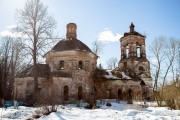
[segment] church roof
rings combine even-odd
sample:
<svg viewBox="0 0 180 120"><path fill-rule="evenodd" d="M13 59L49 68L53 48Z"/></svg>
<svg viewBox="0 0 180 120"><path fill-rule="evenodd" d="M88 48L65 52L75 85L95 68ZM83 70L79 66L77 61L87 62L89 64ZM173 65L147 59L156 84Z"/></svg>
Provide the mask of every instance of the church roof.
<svg viewBox="0 0 180 120"><path fill-rule="evenodd" d="M128 32L124 33L124 34L123 38L124 37L131 35L134 35L144 37L146 36L142 35L134 30L134 26L135 27L133 23L131 23L130 28L130 32Z"/></svg>
<svg viewBox="0 0 180 120"><path fill-rule="evenodd" d="M37 72L38 70L37 75L39 77L46 78L51 76L56 77L66 77L71 78L72 76L71 74L64 71L51 72L50 69L49 65L47 64L37 64ZM33 65L31 65L27 67L22 71L18 74L15 76L18 78L29 77L33 77L34 74L33 69Z"/></svg>
<svg viewBox="0 0 180 120"><path fill-rule="evenodd" d="M37 72L38 70L37 75L39 77L43 77L44 78L50 76L50 69L48 64L37 64ZM16 77L21 77L19 78L24 77L33 77L34 76L33 65L29 65L31 66L26 67L23 71L16 75Z"/></svg>
<svg viewBox="0 0 180 120"><path fill-rule="evenodd" d="M64 39L58 42L52 49L52 50L57 51L65 51L74 50L78 50L83 51L92 52L89 47L79 40L75 38L70 39L72 40L68 40Z"/></svg>
<svg viewBox="0 0 180 120"><path fill-rule="evenodd" d="M124 37L131 35L134 35L144 37L146 36L144 36L139 33L135 31L132 32L124 33L124 34L123 38Z"/></svg>

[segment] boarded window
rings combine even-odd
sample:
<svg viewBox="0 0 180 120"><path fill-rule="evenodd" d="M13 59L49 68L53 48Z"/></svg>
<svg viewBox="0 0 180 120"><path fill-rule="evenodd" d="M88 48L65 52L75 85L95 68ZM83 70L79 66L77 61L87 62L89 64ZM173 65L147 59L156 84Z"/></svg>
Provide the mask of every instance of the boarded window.
<svg viewBox="0 0 180 120"><path fill-rule="evenodd" d="M64 100L68 100L69 98L69 89L67 85L65 86L64 87Z"/></svg>

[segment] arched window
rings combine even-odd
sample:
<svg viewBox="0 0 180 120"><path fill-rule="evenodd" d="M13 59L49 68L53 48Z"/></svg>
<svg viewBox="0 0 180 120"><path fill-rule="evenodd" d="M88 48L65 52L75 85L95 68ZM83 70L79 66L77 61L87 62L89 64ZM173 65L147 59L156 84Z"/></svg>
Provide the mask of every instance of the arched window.
<svg viewBox="0 0 180 120"><path fill-rule="evenodd" d="M60 62L60 68L61 70L64 69L64 61L62 59Z"/></svg>
<svg viewBox="0 0 180 120"><path fill-rule="evenodd" d="M64 87L64 100L68 100L69 98L69 90L67 85L65 86Z"/></svg>
<svg viewBox="0 0 180 120"><path fill-rule="evenodd" d="M78 89L78 100L84 99L83 98L83 90L82 86L79 86Z"/></svg>
<svg viewBox="0 0 180 120"><path fill-rule="evenodd" d="M76 32L75 31L75 28L72 28L72 33Z"/></svg>
<svg viewBox="0 0 180 120"><path fill-rule="evenodd" d="M144 67L143 66L139 66L138 70L139 68L139 71L145 71Z"/></svg>
<svg viewBox="0 0 180 120"><path fill-rule="evenodd" d="M83 62L81 61L79 61L79 69L83 69Z"/></svg>
<svg viewBox="0 0 180 120"><path fill-rule="evenodd" d="M137 57L140 57L140 46L137 46Z"/></svg>
<svg viewBox="0 0 180 120"><path fill-rule="evenodd" d="M127 46L126 49L126 58L130 57L129 56L129 46Z"/></svg>

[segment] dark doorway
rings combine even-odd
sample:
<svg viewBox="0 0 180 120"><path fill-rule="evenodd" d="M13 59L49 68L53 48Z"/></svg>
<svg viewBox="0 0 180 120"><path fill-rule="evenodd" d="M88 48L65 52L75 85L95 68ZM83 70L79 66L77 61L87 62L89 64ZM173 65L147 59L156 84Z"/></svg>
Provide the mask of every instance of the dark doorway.
<svg viewBox="0 0 180 120"><path fill-rule="evenodd" d="M122 90L120 89L118 89L118 99L120 99L121 101L122 97Z"/></svg>
<svg viewBox="0 0 180 120"><path fill-rule="evenodd" d="M132 99L132 91L133 90L129 89L128 94L129 94L129 98Z"/></svg>
<svg viewBox="0 0 180 120"><path fill-rule="evenodd" d="M79 86L78 89L78 100L84 99L83 98L83 90L82 86Z"/></svg>
<svg viewBox="0 0 180 120"><path fill-rule="evenodd" d="M127 103L128 104L133 104L132 99L132 90L130 89L129 88L128 93L129 97Z"/></svg>
<svg viewBox="0 0 180 120"><path fill-rule="evenodd" d="M67 85L65 86L64 87L64 100L68 100L69 98L69 90Z"/></svg>

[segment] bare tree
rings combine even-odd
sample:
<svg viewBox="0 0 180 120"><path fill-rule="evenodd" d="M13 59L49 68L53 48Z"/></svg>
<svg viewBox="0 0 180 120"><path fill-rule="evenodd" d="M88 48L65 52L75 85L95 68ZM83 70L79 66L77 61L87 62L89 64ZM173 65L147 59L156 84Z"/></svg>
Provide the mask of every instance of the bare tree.
<svg viewBox="0 0 180 120"><path fill-rule="evenodd" d="M110 59L106 61L107 65L109 69L115 69L113 68L117 67L118 59L114 57L111 57Z"/></svg>
<svg viewBox="0 0 180 120"><path fill-rule="evenodd" d="M166 63L166 67L168 67L164 70L166 70L164 75L163 76L163 85L162 83L163 86L161 87L164 87L167 76L171 67L173 66L174 68L173 63L175 60L177 56L178 58L178 45L177 47L178 43L177 45L178 42L173 39L170 39L165 46L165 51L164 52L166 53L165 56L167 58Z"/></svg>
<svg viewBox="0 0 180 120"><path fill-rule="evenodd" d="M152 66L153 64L154 70L154 76L155 74L154 82L155 80L153 90L157 90L158 82L161 68L162 64L162 63L165 59L165 52L162 50L164 50L165 42L165 38L163 37L158 37L160 38L156 38L153 42L153 44L154 45L150 46L150 50L153 55L153 57L156 59L154 60L158 62L155 63L151 62Z"/></svg>
<svg viewBox="0 0 180 120"><path fill-rule="evenodd" d="M9 36L2 38L1 48L0 52L1 52L0 66L1 70L0 73L1 71L0 84L1 82L0 89L1 93L0 97L2 97L6 99L10 99L12 96L13 91L14 77L17 73L19 71L18 67L19 68L21 62L21 58L22 48L21 40L20 40L16 38L8 37Z"/></svg>
<svg viewBox="0 0 180 120"><path fill-rule="evenodd" d="M96 40L92 42L93 49L92 47L93 54L94 53L99 56L100 55L102 54L104 47L104 45L102 41Z"/></svg>
<svg viewBox="0 0 180 120"><path fill-rule="evenodd" d="M34 92L36 96L38 92L38 82L37 69L38 57L44 53L46 49L45 48L50 45L53 41L52 42L53 31L56 26L56 23L53 17L49 16L47 11L47 7L39 0L29 0L25 3L25 7L23 9L19 10L18 11L18 18L17 16L18 24L17 31L22 33L25 40L24 45L25 48L32 57L33 61L34 80Z"/></svg>
<svg viewBox="0 0 180 120"><path fill-rule="evenodd" d="M177 64L177 68L175 69L176 71L176 82L180 81L180 40L176 40L178 41L177 45L178 49L178 53L177 57L175 61L176 61L175 64Z"/></svg>
<svg viewBox="0 0 180 120"><path fill-rule="evenodd" d="M154 85L154 89L157 90L157 84L161 76L163 81L162 86L162 88L165 84L167 77L171 69L172 75L171 75L173 78L174 71L178 66L175 64L174 63L176 59L178 56L178 41L172 38L171 39L167 39L164 37L158 37L160 38L156 38L153 42L153 46L150 47L150 50L153 55L154 59L155 62L151 62L154 68L155 80Z"/></svg>
<svg viewBox="0 0 180 120"><path fill-rule="evenodd" d="M154 62L151 63L155 69L154 73L155 75L155 81L153 90L157 90L157 84L161 78L162 82L161 87L159 90L159 91L154 92L155 99L156 99L159 106L161 106L163 100L166 100L165 95L167 94L165 88L166 90L166 86L165 84L168 79L170 83L171 79L170 79L171 77L173 81L175 79L174 76L174 70L178 68L178 64L175 64L176 61L175 61L178 56L178 43L180 42L175 39L169 39L167 40L163 37L159 37L153 41L153 46L150 47L151 53L152 53L154 58L155 58Z"/></svg>
<svg viewBox="0 0 180 120"><path fill-rule="evenodd" d="M6 89L8 77L9 71L9 60L10 62L9 58L11 43L10 45L10 40L5 41L4 39L3 42L1 45L2 45L1 48L1 87L0 85L1 93L1 97L4 98L5 98L6 94Z"/></svg>

